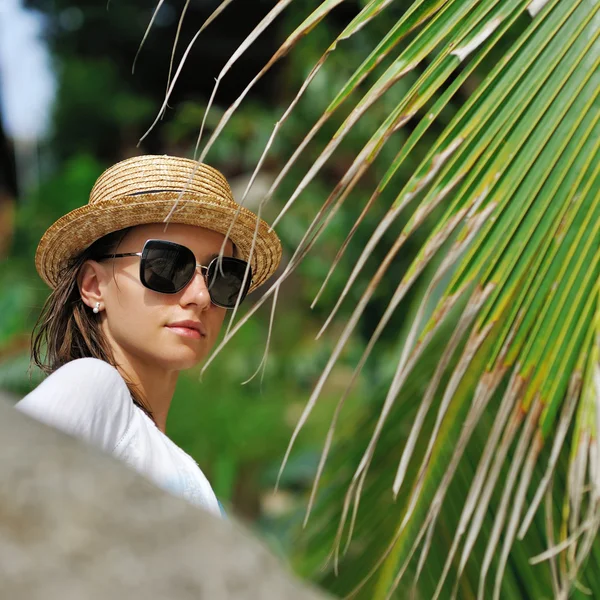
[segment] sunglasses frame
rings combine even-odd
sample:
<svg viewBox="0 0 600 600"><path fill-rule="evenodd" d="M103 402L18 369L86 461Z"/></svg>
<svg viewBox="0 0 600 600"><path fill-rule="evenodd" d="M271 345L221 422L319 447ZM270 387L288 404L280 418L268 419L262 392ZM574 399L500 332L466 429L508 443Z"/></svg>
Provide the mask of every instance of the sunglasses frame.
<svg viewBox="0 0 600 600"><path fill-rule="evenodd" d="M217 265L217 269L222 267L223 261L234 262L238 264L243 264L244 270L248 269L248 276L243 291L240 292L241 298L238 303L239 305L244 300L252 283L252 269L248 266L248 262L234 257L214 257L207 266L198 263L192 250L181 244L166 240L156 239L147 239L141 252L109 254L98 257L94 260L99 260L135 256L140 257L140 269L139 273L140 281L144 287L157 293L170 294L176 294L185 288L192 280L198 268L200 269L211 298L211 302L215 305L228 310L232 310L235 306L227 306L215 301L211 293L211 288L214 284L214 281L209 281L208 277L211 267L217 262L221 261L221 267ZM183 284L180 288L171 292L157 290L149 286L146 281L144 273L147 256L149 250L148 246L153 242L157 242L162 245L183 248L191 254L194 259L195 267L192 275L188 281Z"/></svg>

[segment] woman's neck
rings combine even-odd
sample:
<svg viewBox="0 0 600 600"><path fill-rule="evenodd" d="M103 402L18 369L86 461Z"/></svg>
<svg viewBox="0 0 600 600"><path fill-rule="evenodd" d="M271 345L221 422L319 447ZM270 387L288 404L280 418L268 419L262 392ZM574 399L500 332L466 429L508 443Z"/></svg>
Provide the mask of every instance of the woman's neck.
<svg viewBox="0 0 600 600"><path fill-rule="evenodd" d="M142 399L144 405L151 413L153 419L159 430L165 434L167 418L177 381L179 371L168 371L157 367L155 363L150 364L138 358L126 356L121 352L114 352L117 367L122 376L132 385Z"/></svg>

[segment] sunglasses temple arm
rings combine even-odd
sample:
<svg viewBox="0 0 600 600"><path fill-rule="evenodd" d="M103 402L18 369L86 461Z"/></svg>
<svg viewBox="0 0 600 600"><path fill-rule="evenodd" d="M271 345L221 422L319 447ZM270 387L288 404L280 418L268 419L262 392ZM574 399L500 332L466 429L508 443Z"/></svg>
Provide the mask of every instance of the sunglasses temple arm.
<svg viewBox="0 0 600 600"><path fill-rule="evenodd" d="M95 260L124 257L135 256L142 256L142 252L139 252L135 253L126 253L112 254L100 256Z"/></svg>

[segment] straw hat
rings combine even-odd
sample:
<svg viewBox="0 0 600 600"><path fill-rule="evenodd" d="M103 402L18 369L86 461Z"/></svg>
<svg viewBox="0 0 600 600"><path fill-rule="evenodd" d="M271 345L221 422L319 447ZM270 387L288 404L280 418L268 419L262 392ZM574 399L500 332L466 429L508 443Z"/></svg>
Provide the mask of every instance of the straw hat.
<svg viewBox="0 0 600 600"><path fill-rule="evenodd" d="M229 237L236 246L241 258L248 259L258 219L257 237L251 261L253 281L250 291L254 290L272 275L280 262L282 250L279 239L264 221L235 201L228 183L220 172L205 164L179 157L146 155L127 159L109 168L98 178L91 192L88 204L72 211L57 220L44 234L37 249L35 262L39 274L51 288L56 287L60 270L73 258L106 234L135 225L164 222L173 209L168 222L200 226L226 234L236 214L239 210Z"/></svg>

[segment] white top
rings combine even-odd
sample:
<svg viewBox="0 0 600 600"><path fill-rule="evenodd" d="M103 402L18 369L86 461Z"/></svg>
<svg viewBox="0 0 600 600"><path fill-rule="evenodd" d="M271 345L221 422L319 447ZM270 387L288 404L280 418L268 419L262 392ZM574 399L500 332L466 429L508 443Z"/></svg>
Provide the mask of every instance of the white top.
<svg viewBox="0 0 600 600"><path fill-rule="evenodd" d="M161 432L143 410L134 404L126 383L116 368L101 360L93 358L82 358L70 362L55 371L16 405L17 409L40 421L69 433L115 456L162 488L216 514L221 515L219 504L208 481L195 461Z"/></svg>

